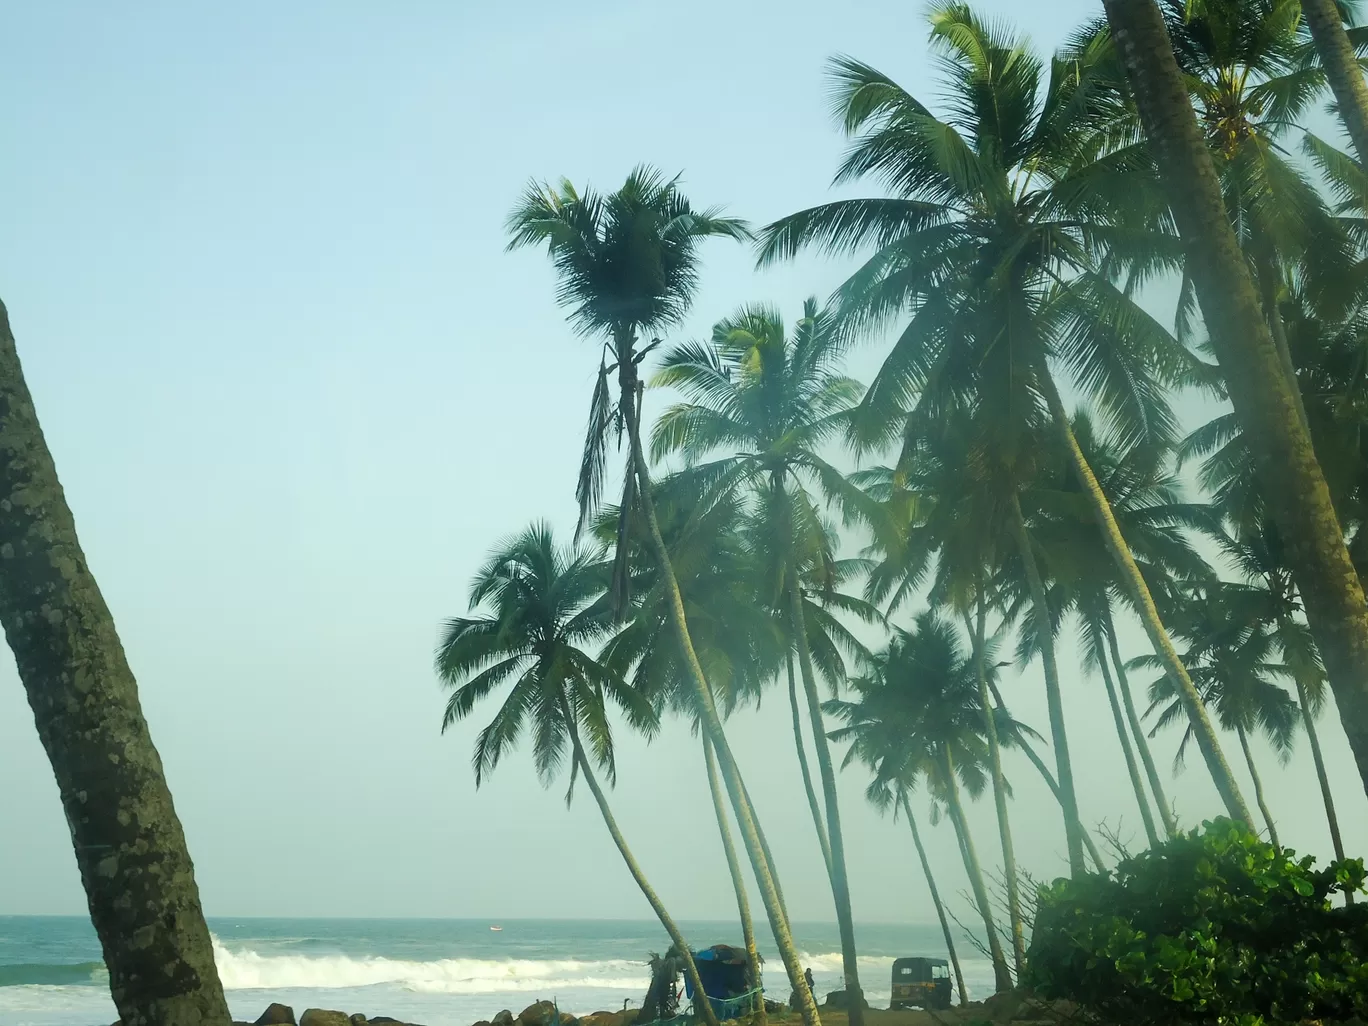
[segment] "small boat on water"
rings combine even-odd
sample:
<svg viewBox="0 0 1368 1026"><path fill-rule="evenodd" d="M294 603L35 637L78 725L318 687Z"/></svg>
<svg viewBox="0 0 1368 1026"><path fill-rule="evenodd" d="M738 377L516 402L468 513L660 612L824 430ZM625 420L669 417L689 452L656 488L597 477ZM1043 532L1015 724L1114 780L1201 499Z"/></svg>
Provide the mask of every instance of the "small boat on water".
<svg viewBox="0 0 1368 1026"><path fill-rule="evenodd" d="M503 927L498 925L492 925L488 928L494 932L501 932L503 929Z"/></svg>

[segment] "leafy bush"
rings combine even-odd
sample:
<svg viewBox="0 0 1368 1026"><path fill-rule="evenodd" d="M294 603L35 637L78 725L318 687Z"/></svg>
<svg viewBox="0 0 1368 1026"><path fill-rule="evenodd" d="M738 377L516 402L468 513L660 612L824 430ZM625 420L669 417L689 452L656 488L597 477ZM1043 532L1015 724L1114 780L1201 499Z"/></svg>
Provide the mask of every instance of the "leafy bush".
<svg viewBox="0 0 1368 1026"><path fill-rule="evenodd" d="M1040 891L1026 982L1044 997L1071 1000L1114 1021L1255 1025L1368 1015L1368 905L1331 906L1332 894L1363 890L1365 876L1363 860L1346 860L1316 870L1313 859L1263 842L1240 824L1223 819L1203 824L1203 829L1121 862L1112 872L1056 882Z"/></svg>

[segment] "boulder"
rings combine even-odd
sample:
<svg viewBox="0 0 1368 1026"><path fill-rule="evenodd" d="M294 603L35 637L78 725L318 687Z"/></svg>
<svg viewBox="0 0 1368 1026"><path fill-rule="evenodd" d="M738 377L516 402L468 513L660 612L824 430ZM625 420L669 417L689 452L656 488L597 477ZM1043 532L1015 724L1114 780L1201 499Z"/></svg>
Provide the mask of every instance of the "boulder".
<svg viewBox="0 0 1368 1026"><path fill-rule="evenodd" d="M369 1023L365 1015L359 1013L355 1013L348 1018L352 1026L369 1026Z"/></svg>
<svg viewBox="0 0 1368 1026"><path fill-rule="evenodd" d="M556 1007L551 1001L541 1000L527 1007L517 1018L524 1026L558 1026L558 1019Z"/></svg>
<svg viewBox="0 0 1368 1026"><path fill-rule="evenodd" d="M621 1019L620 1026L635 1026L640 1017L640 1009L630 1009L625 1009L620 1013Z"/></svg>
<svg viewBox="0 0 1368 1026"><path fill-rule="evenodd" d="M352 1026L352 1021L345 1012L312 1008L305 1010L299 1020L298 1026Z"/></svg>
<svg viewBox="0 0 1368 1026"><path fill-rule="evenodd" d="M836 990L828 993L822 1007L836 1010L849 1008L849 999L846 991L842 990ZM861 1002L864 1008L870 1008L868 1001L861 996Z"/></svg>
<svg viewBox="0 0 1368 1026"><path fill-rule="evenodd" d="M255 1026L296 1026L296 1019L292 1007L279 1003L272 1003L255 1022Z"/></svg>
<svg viewBox="0 0 1368 1026"><path fill-rule="evenodd" d="M596 1011L590 1015L582 1017L578 1020L580 1026L623 1026L623 1013L606 1011Z"/></svg>
<svg viewBox="0 0 1368 1026"><path fill-rule="evenodd" d="M491 1022L487 1020L482 1020L473 1024L473 1026L494 1026ZM374 1020L371 1021L374 1022Z"/></svg>
<svg viewBox="0 0 1368 1026"><path fill-rule="evenodd" d="M493 1017L492 1026L512 1026L514 1021L514 1017L510 1010L505 1009L500 1011Z"/></svg>

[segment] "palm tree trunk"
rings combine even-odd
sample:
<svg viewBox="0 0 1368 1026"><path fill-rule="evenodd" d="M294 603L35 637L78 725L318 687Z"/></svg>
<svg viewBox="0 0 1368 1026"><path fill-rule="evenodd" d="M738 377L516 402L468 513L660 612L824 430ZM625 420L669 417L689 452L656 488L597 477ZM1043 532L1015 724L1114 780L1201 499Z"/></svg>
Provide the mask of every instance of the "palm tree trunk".
<svg viewBox="0 0 1368 1026"><path fill-rule="evenodd" d="M747 956L752 989L759 990L755 1020L763 1026L768 1022L762 987L763 981L747 890L727 819L726 803L718 777L715 758L706 734L702 734L705 759L713 805L728 867L734 888Z"/></svg>
<svg viewBox="0 0 1368 1026"><path fill-rule="evenodd" d="M1115 667L1118 686L1134 741L1146 774L1167 838L1172 839L1177 837L1179 832L1172 808L1168 800L1149 745L1135 706L1124 664L1119 651L1112 612L1109 605L1105 613L1105 631L1112 662Z"/></svg>
<svg viewBox="0 0 1368 1026"><path fill-rule="evenodd" d="M1149 844L1152 848L1158 845L1159 838L1130 739L1129 732L1110 670L1106 653L1099 650L1097 660L1103 679L1113 718L1115 730L1122 749L1128 773L1137 802Z"/></svg>
<svg viewBox="0 0 1368 1026"><path fill-rule="evenodd" d="M1258 297L1227 216L1214 166L1196 120L1159 11L1151 0L1103 0L1108 19L1187 250L1186 268L1194 283L1233 407L1248 443L1270 512L1288 547L1288 557L1364 787L1368 791L1368 603L1348 555L1328 487L1261 312ZM1313 32L1334 64L1332 80L1343 91L1346 122L1359 126L1361 72L1342 44L1334 48L1334 14L1313 0L1305 6Z"/></svg>
<svg viewBox="0 0 1368 1026"><path fill-rule="evenodd" d="M1032 607L1039 637L1046 687L1047 704L1057 772L1071 875L1080 875L1085 872L1081 837L1082 829L1075 791L1064 718L1062 697L1053 641L1053 631L1046 592L1017 495L1013 492L1010 508L1016 539L1032 598Z"/></svg>
<svg viewBox="0 0 1368 1026"><path fill-rule="evenodd" d="M112 616L89 569L20 365L4 304L0 305L0 618L59 789L93 923L100 940L116 1008L126 1026L227 1026L229 1018L185 838Z"/></svg>
<svg viewBox="0 0 1368 1026"><path fill-rule="evenodd" d="M685 962L685 971L696 995L695 1006L709 1026L719 1026L717 1018L704 991L691 948L677 925L650 884L627 844L582 747L573 713L562 694L561 707L572 746L575 761L596 802L610 834L634 880Z"/></svg>
<svg viewBox="0 0 1368 1026"><path fill-rule="evenodd" d="M1314 720L1314 714L1310 707L1309 699L1303 682L1298 678L1297 683L1299 703L1312 754L1325 809L1335 857L1337 861L1344 861L1345 855L1337 815ZM1352 904L1353 898L1352 892L1346 892L1347 899Z"/></svg>
<svg viewBox="0 0 1368 1026"><path fill-rule="evenodd" d="M852 911L834 769L825 730L807 633L796 563L791 550L787 572L791 624L798 651L800 673L806 696L818 765L824 793L828 841L830 849L830 875L842 948L845 990L850 1026L864 1026L864 999L859 980Z"/></svg>
<svg viewBox="0 0 1368 1026"><path fill-rule="evenodd" d="M1021 980L1025 971L1026 957L1017 868L1007 803L1006 783L1001 764L1001 753L993 706L988 687L984 656L986 625L986 606L981 593L977 601L977 618L971 622L968 613L964 614L965 625L971 638L985 732L989 743L990 764L995 807L1004 862L1010 927L1017 978Z"/></svg>
<svg viewBox="0 0 1368 1026"><path fill-rule="evenodd" d="M1269 328L1300 419L1304 428L1309 432L1309 422L1307 418L1294 363L1292 359L1284 321L1278 304L1280 285L1279 277L1271 259L1261 256L1255 260L1256 283Z"/></svg>
<svg viewBox="0 0 1368 1026"><path fill-rule="evenodd" d="M967 991L946 912L929 863L915 818L912 813L908 799L904 793L901 797L901 804L911 830L914 842L947 947L948 957L955 975L961 1006L968 1003Z"/></svg>
<svg viewBox="0 0 1368 1026"><path fill-rule="evenodd" d="M1301 6L1343 121L1353 143L1361 164L1368 165L1368 86L1334 0L1302 0Z"/></svg>
<svg viewBox="0 0 1368 1026"><path fill-rule="evenodd" d="M827 872L830 878L832 871L832 863L831 852L827 833L813 784L806 752L801 723L801 715L791 652L786 659L788 689L796 749L805 792Z"/></svg>
<svg viewBox="0 0 1368 1026"><path fill-rule="evenodd" d="M1044 374L1044 389L1051 412L1076 472L1090 500L1100 529L1152 644L1168 675L1175 683L1205 762L1230 817L1252 825L1252 817L1226 760L1204 704L1163 625L1148 587L1122 535L1108 500L1079 446L1052 377Z"/></svg>
<svg viewBox="0 0 1368 1026"><path fill-rule="evenodd" d="M997 992L1010 991L1014 985L993 917L987 889L973 841L960 799L953 759L948 746L941 744L942 768L945 774L945 792L953 826L956 831L967 875L985 928L989 950L995 973L995 988Z"/></svg>
<svg viewBox="0 0 1368 1026"><path fill-rule="evenodd" d="M1247 733L1242 725L1237 725L1236 729L1245 760L1253 782L1257 804L1267 826L1271 843L1276 847L1281 847L1273 818L1266 802L1261 780L1248 741Z"/></svg>
<svg viewBox="0 0 1368 1026"><path fill-rule="evenodd" d="M701 723L712 744L775 939L791 985L799 1000L799 1010L806 1026L820 1026L820 1016L805 979L773 873L772 864L761 844L755 816L725 734L717 708L690 636L681 593L659 525L652 496L651 481L642 446L636 406L635 368L631 361L619 359L620 401L629 430L632 466L638 479L638 500L647 524L651 547L669 596L670 617L694 687Z"/></svg>

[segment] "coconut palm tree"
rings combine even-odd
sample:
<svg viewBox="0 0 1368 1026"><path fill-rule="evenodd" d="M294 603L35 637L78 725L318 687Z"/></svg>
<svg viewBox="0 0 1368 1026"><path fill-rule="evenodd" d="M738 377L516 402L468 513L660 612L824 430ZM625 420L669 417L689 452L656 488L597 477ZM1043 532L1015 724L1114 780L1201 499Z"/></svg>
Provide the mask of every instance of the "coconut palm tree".
<svg viewBox="0 0 1368 1026"><path fill-rule="evenodd" d="M1321 60L1328 83L1334 95L1340 117L1344 123L1361 163L1368 164L1368 89L1356 52L1356 43L1361 45L1362 32L1361 28L1352 39L1346 28L1347 14L1358 4L1337 0L1301 0L1301 9Z"/></svg>
<svg viewBox="0 0 1368 1026"><path fill-rule="evenodd" d="M878 70L846 57L835 62L836 105L854 144L837 175L838 183L875 175L894 192L893 197L835 201L782 218L761 233L762 264L815 245L834 253L876 251L839 291L841 316L852 333L875 329L911 312L862 403L865 444L878 445L908 431L908 407L918 424L935 424L942 410L972 401L991 430L985 441L997 461L1022 473L1031 454L1022 448L1051 426L1085 484L1093 514L1156 652L1181 686L1200 746L1231 817L1251 818L1199 696L1180 661L1123 534L1071 431L1056 374L1093 397L1101 414L1124 438L1164 440L1174 433L1163 386L1181 379L1189 362L1174 338L1130 298L1131 284L1178 265L1181 252L1170 234L1152 185L1148 152L1131 137L1124 106L1112 89L1104 49L1057 58L1046 69L1021 40L981 21L962 3L934 6L931 29L950 97L942 118ZM1059 759L1064 758L1058 709L1050 717ZM1070 861L1081 861L1075 839Z"/></svg>
<svg viewBox="0 0 1368 1026"><path fill-rule="evenodd" d="M1266 802L1261 778L1249 744L1249 733L1260 729L1285 761L1290 751L1298 716L1295 702L1277 681L1291 677L1291 669L1280 660L1274 625L1262 619L1262 595L1246 586L1221 582L1194 589L1182 608L1182 616L1174 620L1176 631L1188 641L1185 660L1221 724L1237 734L1254 787L1258 804L1273 843L1279 844L1274 819ZM1155 731L1183 717L1170 678L1164 676L1150 685L1151 709L1158 712ZM1178 762L1191 735L1189 724L1178 748ZM1152 658L1142 657L1138 665L1154 666Z"/></svg>
<svg viewBox="0 0 1368 1026"><path fill-rule="evenodd" d="M470 716L480 702L508 684L508 692L493 719L478 734L472 758L477 788L530 729L537 773L549 786L570 756L569 804L576 779L582 776L632 877L682 956L696 995L704 993L690 947L629 848L596 776L596 764L614 781L616 773L608 711L610 701L620 709L634 728L650 735L659 723L648 700L584 648L609 636L615 623L603 595L607 581L603 566L591 552L557 547L548 524L538 523L500 544L477 573L468 596L473 615L446 621L435 659L439 679L452 690L442 722L443 731ZM697 1006L710 1026L718 1025L709 1003L703 999Z"/></svg>
<svg viewBox="0 0 1368 1026"><path fill-rule="evenodd" d="M21 367L6 308L0 303L0 542L6 558L0 580L0 618L60 792L88 905L110 976L110 991L123 1022L140 1026L227 1026L229 1018L185 838L113 619L89 569Z"/></svg>
<svg viewBox="0 0 1368 1026"><path fill-rule="evenodd" d="M916 616L911 631L893 628L887 648L874 656L868 672L847 682L856 699L828 701L823 708L846 725L832 732L830 739L852 745L846 760L857 758L877 767L871 798L888 804L919 776L925 776L936 799L945 806L957 834L976 905L984 924L999 991L1012 988L1012 975L998 937L985 882L963 808L960 786L976 797L988 786L988 754L979 699L979 674L974 661L965 651L953 623L933 609Z"/></svg>
<svg viewBox="0 0 1368 1026"><path fill-rule="evenodd" d="M652 435L652 458L682 455L698 479L709 481L718 492L741 491L749 496L759 531L772 543L757 548L778 554L774 606L782 610L793 641L809 714L825 804L825 830L817 816L818 837L826 836L829 871L841 937L847 1005L853 1026L863 1022L863 1006L835 775L822 717L802 576L806 552L826 550L816 492L821 488L847 494L841 475L822 458L819 449L844 429L848 410L859 400L860 385L837 371L838 341L832 319L809 300L790 337L778 312L762 307L749 307L715 326L710 344L682 343L667 353L653 384L679 389L686 400L664 411Z"/></svg>
<svg viewBox="0 0 1368 1026"><path fill-rule="evenodd" d="M673 180L647 168L637 168L618 191L605 196L564 183L557 188L533 182L509 218L510 249L545 245L559 276L557 300L571 309L570 322L583 334L603 339L605 348L593 397L577 489L583 529L599 503L603 484L609 432L627 435L629 446L611 595L619 613L627 609L627 530L632 515L643 518L669 601L670 617L694 687L704 729L716 755L780 954L807 1026L816 1026L820 1018L806 983L760 828L723 729L721 718L690 636L686 614L653 505L651 478L641 438L639 367L656 342L640 345L642 337L674 326L691 303L698 279L698 246L707 238L746 238L746 225L715 210L695 211ZM617 374L617 402L612 402L609 373Z"/></svg>
<svg viewBox="0 0 1368 1026"><path fill-rule="evenodd" d="M1255 284L1228 219L1215 166L1195 116L1161 14L1153 0L1103 0L1109 26L1167 192L1172 214L1186 247L1186 264L1238 421L1247 436L1272 517L1289 546L1289 557L1364 786L1368 790L1368 602L1350 559L1325 476L1263 312Z"/></svg>

